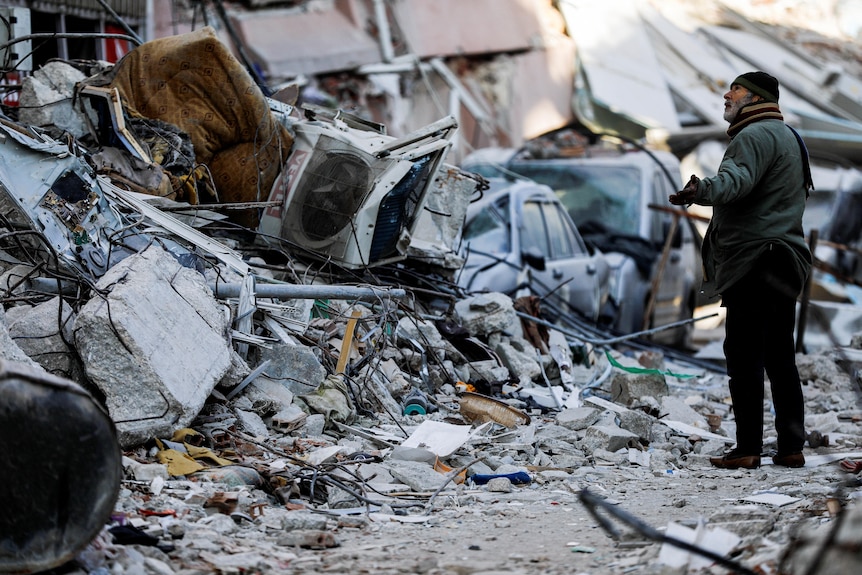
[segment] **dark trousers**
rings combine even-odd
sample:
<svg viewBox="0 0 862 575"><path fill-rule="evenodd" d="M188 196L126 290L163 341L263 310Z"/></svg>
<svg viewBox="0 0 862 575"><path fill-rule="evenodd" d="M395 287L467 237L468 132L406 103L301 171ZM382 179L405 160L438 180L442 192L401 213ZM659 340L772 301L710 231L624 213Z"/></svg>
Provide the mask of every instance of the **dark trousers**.
<svg viewBox="0 0 862 575"><path fill-rule="evenodd" d="M746 454L760 454L762 450L764 410L764 370L769 378L774 406L778 448L779 455L801 452L805 440L803 395L795 357L794 329L795 323L795 292L792 296L764 280L764 275L761 269L753 272L725 291L722 299L727 311L724 350L726 359L730 390L736 424L737 450Z"/></svg>

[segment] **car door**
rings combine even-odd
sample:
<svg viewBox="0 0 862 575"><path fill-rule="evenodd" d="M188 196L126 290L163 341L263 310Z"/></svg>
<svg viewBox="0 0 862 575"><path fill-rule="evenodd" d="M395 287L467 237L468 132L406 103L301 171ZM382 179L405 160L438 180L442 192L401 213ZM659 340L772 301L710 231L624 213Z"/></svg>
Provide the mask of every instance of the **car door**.
<svg viewBox="0 0 862 575"><path fill-rule="evenodd" d="M521 215L521 253L541 253L544 257L544 269L529 268L530 284L535 295L547 297L548 302L564 313L576 312L592 320L597 319L602 304L606 296L608 268L601 256L590 254L572 221L559 202L534 197L524 202Z"/></svg>
<svg viewBox="0 0 862 575"><path fill-rule="evenodd" d="M653 326L659 326L669 324L685 317L688 308L692 283L692 269L696 266L694 238L688 221L680 219L677 224L675 233L670 242L670 248L664 263L664 268L660 270L661 257L654 263L653 282L658 277L659 281L653 308ZM673 215L656 210L649 210L649 216L652 220L650 228L651 239L657 246L664 246L672 226ZM675 192L666 175L658 168L653 175L651 202L657 205L664 205L669 194Z"/></svg>

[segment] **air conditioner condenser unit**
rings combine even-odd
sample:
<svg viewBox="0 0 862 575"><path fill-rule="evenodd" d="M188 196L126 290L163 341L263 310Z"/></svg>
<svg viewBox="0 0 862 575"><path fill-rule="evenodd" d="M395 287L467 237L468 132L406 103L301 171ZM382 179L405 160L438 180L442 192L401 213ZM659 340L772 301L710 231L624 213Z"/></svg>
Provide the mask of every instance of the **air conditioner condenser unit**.
<svg viewBox="0 0 862 575"><path fill-rule="evenodd" d="M295 136L287 164L273 186L269 200L276 205L264 211L259 228L265 238L275 236L348 268L357 268L384 264L404 258L409 242L437 173L450 146L457 125L453 117L447 117L402 138L395 138L355 122L350 126L339 120L337 114L329 118L314 115L314 120L291 121L289 127Z"/></svg>

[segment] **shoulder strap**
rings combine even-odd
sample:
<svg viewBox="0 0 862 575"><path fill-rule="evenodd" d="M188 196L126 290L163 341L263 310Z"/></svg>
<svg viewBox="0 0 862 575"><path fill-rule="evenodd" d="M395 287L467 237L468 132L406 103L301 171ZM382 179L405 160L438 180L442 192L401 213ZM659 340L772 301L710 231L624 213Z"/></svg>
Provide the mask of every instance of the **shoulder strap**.
<svg viewBox="0 0 862 575"><path fill-rule="evenodd" d="M801 136L794 128L787 124L786 124L795 137L800 148L801 156L803 160L803 174L805 179L806 195L806 200L810 195L810 190L815 190L811 174L809 156L807 148Z"/></svg>

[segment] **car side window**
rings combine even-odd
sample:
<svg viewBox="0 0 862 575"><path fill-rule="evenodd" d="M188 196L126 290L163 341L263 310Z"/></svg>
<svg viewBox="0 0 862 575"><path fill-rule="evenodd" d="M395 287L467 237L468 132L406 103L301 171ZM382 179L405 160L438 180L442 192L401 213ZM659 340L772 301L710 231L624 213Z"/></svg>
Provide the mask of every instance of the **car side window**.
<svg viewBox="0 0 862 575"><path fill-rule="evenodd" d="M465 227L463 231L463 239L473 249L496 254L507 254L511 248L510 243L510 217L508 196L504 196L475 216Z"/></svg>
<svg viewBox="0 0 862 575"><path fill-rule="evenodd" d="M550 258L555 259L570 258L583 254L585 250L563 208L557 204L548 203L543 206L551 248Z"/></svg>
<svg viewBox="0 0 862 575"><path fill-rule="evenodd" d="M561 205L556 203L529 201L523 205L523 224L521 242L523 251L537 250L550 260L555 260L575 257L586 253L586 247Z"/></svg>
<svg viewBox="0 0 862 575"><path fill-rule="evenodd" d="M524 252L533 251L537 251L546 257L550 257L551 253L548 240L544 219L542 213L542 205L538 202L532 201L528 201L523 204L522 212L521 241L521 247Z"/></svg>

